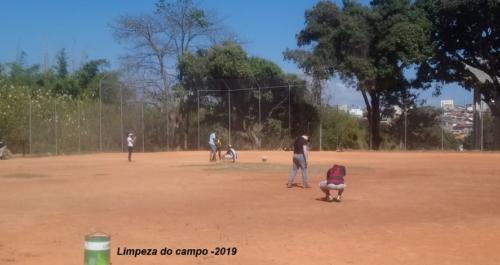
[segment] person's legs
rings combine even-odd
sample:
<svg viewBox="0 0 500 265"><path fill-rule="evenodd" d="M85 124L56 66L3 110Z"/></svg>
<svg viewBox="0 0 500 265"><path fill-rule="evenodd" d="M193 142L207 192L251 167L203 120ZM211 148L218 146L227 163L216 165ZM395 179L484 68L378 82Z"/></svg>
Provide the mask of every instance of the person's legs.
<svg viewBox="0 0 500 265"><path fill-rule="evenodd" d="M298 162L294 156L292 160L293 163L292 170L288 178L288 181L287 185L290 189L292 187L293 181L297 173L298 167Z"/></svg>
<svg viewBox="0 0 500 265"><path fill-rule="evenodd" d="M130 162L131 161L132 151L132 147L128 147L128 161Z"/></svg>
<svg viewBox="0 0 500 265"><path fill-rule="evenodd" d="M304 167L300 170L302 170L302 177L303 187L306 188L310 188L309 183L308 185L308 180L307 167Z"/></svg>
<svg viewBox="0 0 500 265"><path fill-rule="evenodd" d="M215 161L216 159L216 149L215 145L210 144L209 147L210 145L210 161Z"/></svg>
<svg viewBox="0 0 500 265"><path fill-rule="evenodd" d="M346 185L344 184L340 184L336 185L334 184L330 184L329 183L328 188L332 190L336 190L338 191L336 199L337 201L341 201L342 199L342 195L345 189Z"/></svg>
<svg viewBox="0 0 500 265"><path fill-rule="evenodd" d="M320 180L319 186L321 190L325 193L327 199L328 199L330 195L330 191L327 187L327 182L326 180L322 180L321 182Z"/></svg>
<svg viewBox="0 0 500 265"><path fill-rule="evenodd" d="M342 199L342 195L344 191L344 188L342 188L338 190L338 194L336 199L338 200L336 201L341 201Z"/></svg>
<svg viewBox="0 0 500 265"><path fill-rule="evenodd" d="M307 167L305 159L303 155L294 155L294 158L297 162L298 167L301 169L302 179L302 183L304 188L310 188L309 183L308 185L308 180Z"/></svg>

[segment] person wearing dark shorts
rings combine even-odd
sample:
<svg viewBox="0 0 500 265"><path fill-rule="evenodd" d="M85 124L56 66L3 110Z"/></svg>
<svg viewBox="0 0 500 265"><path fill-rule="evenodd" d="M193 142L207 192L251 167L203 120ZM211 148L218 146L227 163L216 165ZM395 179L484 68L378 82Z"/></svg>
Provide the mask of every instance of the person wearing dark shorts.
<svg viewBox="0 0 500 265"><path fill-rule="evenodd" d="M222 138L218 136L216 138L216 152L218 156L219 160L222 160L221 152L222 150Z"/></svg>
<svg viewBox="0 0 500 265"><path fill-rule="evenodd" d="M305 134L296 139L294 143L294 151L292 159L293 164L292 168L291 173L288 178L287 188L291 188L293 186L293 182L296 175L299 169L301 170L303 188L310 188L308 181L307 169L308 155L308 150L307 146L309 137Z"/></svg>

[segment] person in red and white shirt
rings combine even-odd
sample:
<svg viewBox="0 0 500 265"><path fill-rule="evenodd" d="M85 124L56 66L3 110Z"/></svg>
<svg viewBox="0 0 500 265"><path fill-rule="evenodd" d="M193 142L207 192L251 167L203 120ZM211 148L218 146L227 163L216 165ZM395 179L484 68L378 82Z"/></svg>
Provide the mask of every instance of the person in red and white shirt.
<svg viewBox="0 0 500 265"><path fill-rule="evenodd" d="M344 181L344 177L346 174L346 170L344 166L340 165L335 165L328 170L326 175L326 179L321 181L319 184L320 188L326 195L325 200L328 201L332 201L333 197L330 194L330 190L337 190L338 192L336 199L339 203L342 199L342 195L346 186Z"/></svg>

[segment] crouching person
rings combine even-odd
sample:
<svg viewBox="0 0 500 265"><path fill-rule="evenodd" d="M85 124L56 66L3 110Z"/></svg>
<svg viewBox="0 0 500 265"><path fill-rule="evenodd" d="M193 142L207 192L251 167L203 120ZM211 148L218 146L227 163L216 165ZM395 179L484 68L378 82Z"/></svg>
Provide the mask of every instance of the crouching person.
<svg viewBox="0 0 500 265"><path fill-rule="evenodd" d="M231 146L233 145L229 145L226 154L224 156L224 160L232 161L234 164L238 158L238 156L236 150Z"/></svg>
<svg viewBox="0 0 500 265"><path fill-rule="evenodd" d="M326 176L326 180L321 181L319 184L320 188L326 195L325 200L328 201L334 200L330 193L330 190L337 190L338 192L336 199L339 203L342 199L342 195L346 186L344 182L344 177L346 174L346 170L344 166L340 165L335 165L328 170Z"/></svg>

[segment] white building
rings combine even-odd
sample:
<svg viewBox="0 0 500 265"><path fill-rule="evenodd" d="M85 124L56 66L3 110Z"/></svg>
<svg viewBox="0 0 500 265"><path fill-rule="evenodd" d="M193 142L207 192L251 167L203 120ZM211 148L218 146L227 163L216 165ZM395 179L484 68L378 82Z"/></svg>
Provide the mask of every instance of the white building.
<svg viewBox="0 0 500 265"><path fill-rule="evenodd" d="M363 117L363 110L359 108L352 108L354 109L350 109L349 112L350 115L355 116L360 118Z"/></svg>
<svg viewBox="0 0 500 265"><path fill-rule="evenodd" d="M454 107L454 101L451 99L447 99L449 100L441 100L441 108L446 109L453 109Z"/></svg>
<svg viewBox="0 0 500 265"><path fill-rule="evenodd" d="M338 109L345 112L349 112L349 108L348 105L340 105L339 104Z"/></svg>

